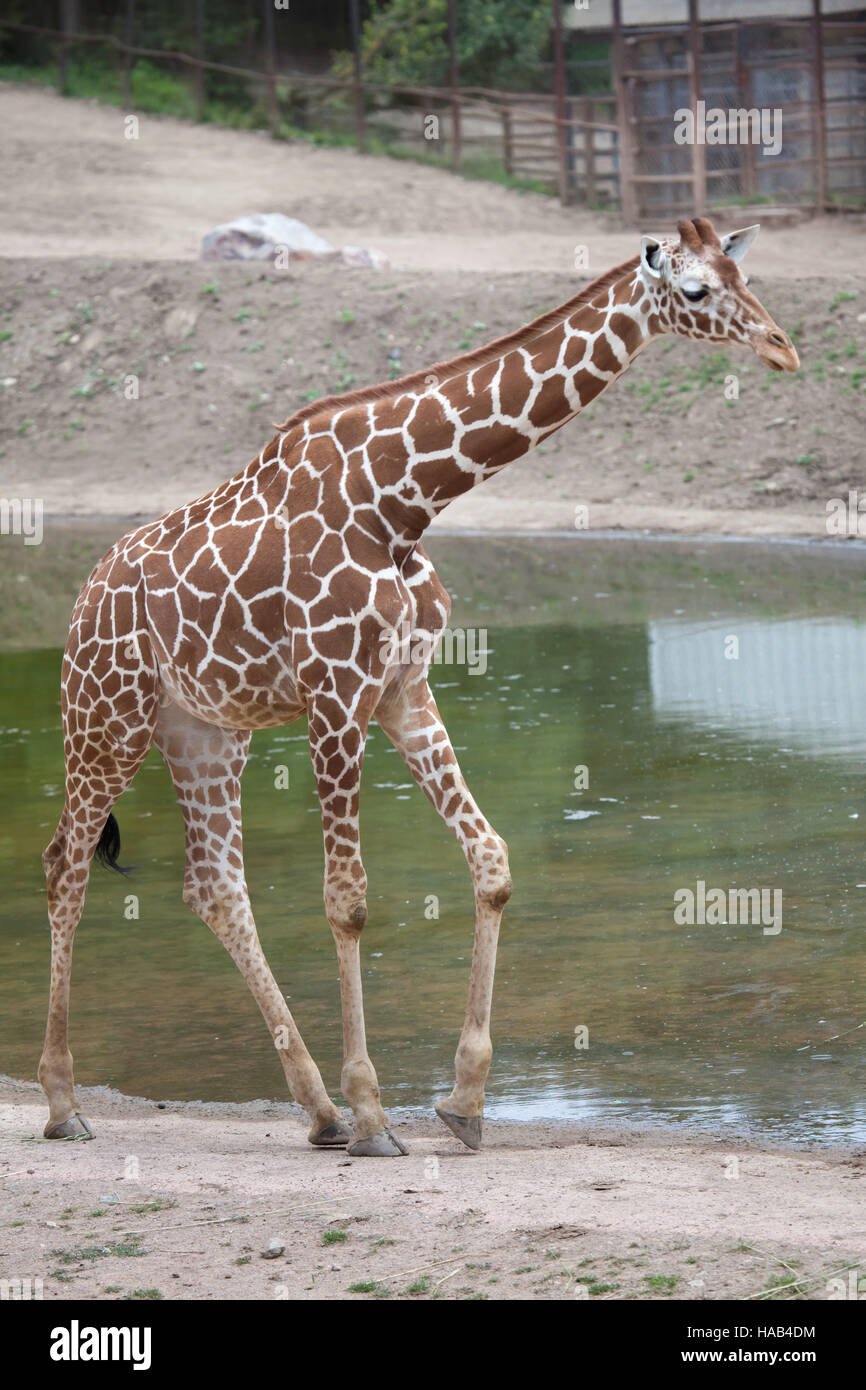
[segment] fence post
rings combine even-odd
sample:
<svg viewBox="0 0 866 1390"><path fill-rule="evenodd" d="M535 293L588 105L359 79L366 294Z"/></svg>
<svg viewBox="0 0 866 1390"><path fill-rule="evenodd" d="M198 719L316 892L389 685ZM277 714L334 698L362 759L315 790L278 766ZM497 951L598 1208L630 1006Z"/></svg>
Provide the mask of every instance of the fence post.
<svg viewBox="0 0 866 1390"><path fill-rule="evenodd" d="M126 0L125 13L125 22L124 39L126 47L123 57L123 92L124 106L128 111L132 104L131 87L131 80L134 58L129 49L133 46L134 34L134 0Z"/></svg>
<svg viewBox="0 0 866 1390"><path fill-rule="evenodd" d="M60 48L58 79L58 90L61 95L67 95L67 67L70 36L75 32L75 7L74 0L60 0L62 38Z"/></svg>
<svg viewBox="0 0 866 1390"><path fill-rule="evenodd" d="M569 200L570 186L568 152L568 140L565 67L562 27L561 0L553 0L554 26L555 103L556 129L559 167L559 189L561 204L566 205Z"/></svg>
<svg viewBox="0 0 866 1390"><path fill-rule="evenodd" d="M633 177L633 159L628 94L625 75L625 58L622 29L621 0L613 0L613 41L612 50L617 106L617 117L619 141L620 202L622 217L627 222L635 222L637 215L636 188Z"/></svg>
<svg viewBox="0 0 866 1390"><path fill-rule="evenodd" d="M581 100L581 117L584 122L583 141L583 147L585 167L585 197L587 206L591 207L595 200L596 193L595 180L595 153L593 124L594 104L588 97Z"/></svg>
<svg viewBox="0 0 866 1390"><path fill-rule="evenodd" d="M504 102L500 108L501 112L503 132L503 152L505 172L510 177L513 173L512 115L510 106Z"/></svg>
<svg viewBox="0 0 866 1390"><path fill-rule="evenodd" d="M274 25L274 7L273 0L263 0L264 8L264 25L266 70L268 93L269 120L272 135L277 136L279 125L279 112L276 88L276 59Z"/></svg>
<svg viewBox="0 0 866 1390"><path fill-rule="evenodd" d="M826 117L823 38L821 7L821 0L813 0L811 25L812 33L813 101L813 138L816 174L816 199L818 210L822 214L826 211L828 196L826 134Z"/></svg>
<svg viewBox="0 0 866 1390"><path fill-rule="evenodd" d="M702 77L701 60L701 36L699 14L699 0L689 0L689 48L688 52L689 66L690 103L693 111L697 117L697 104L700 99ZM705 145L696 138L692 147L693 205L692 214L703 214L706 209L706 172Z"/></svg>
<svg viewBox="0 0 866 1390"><path fill-rule="evenodd" d="M748 110L752 108L752 96L753 86L751 70L745 62L743 28L738 25L736 31L736 78L738 98L741 105ZM740 145L740 197L750 198L757 193L757 185L754 147L749 140Z"/></svg>
<svg viewBox="0 0 866 1390"><path fill-rule="evenodd" d="M196 117L199 122L203 120L204 108L204 69L202 65L204 60L204 29L203 0L195 0L195 36L197 64L195 72Z"/></svg>
<svg viewBox="0 0 866 1390"><path fill-rule="evenodd" d="M449 66L452 134L452 160L455 171L459 170L461 161L461 112L458 85L458 66L456 36L455 0L448 0L447 9L447 25L449 52Z"/></svg>
<svg viewBox="0 0 866 1390"><path fill-rule="evenodd" d="M359 0L349 0L354 62L354 86L356 133L356 140L359 151L365 152L367 147L365 118L361 66L361 31L359 9Z"/></svg>

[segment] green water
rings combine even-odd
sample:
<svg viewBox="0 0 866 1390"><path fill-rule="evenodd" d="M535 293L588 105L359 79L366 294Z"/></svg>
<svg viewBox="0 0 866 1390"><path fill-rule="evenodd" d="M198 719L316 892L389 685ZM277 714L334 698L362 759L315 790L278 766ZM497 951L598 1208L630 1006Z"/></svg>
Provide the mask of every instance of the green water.
<svg viewBox="0 0 866 1390"><path fill-rule="evenodd" d="M866 1136L863 1065L866 1011L866 866L863 861L866 657L863 599L866 559L857 548L673 544L637 540L453 539L430 546L442 576L457 597L452 623L487 629L487 673L441 665L433 673L437 698L474 796L509 844L515 891L504 918L493 1022L495 1053L488 1089L488 1113L502 1117L659 1124L793 1142L862 1143ZM71 1039L78 1082L160 1099L244 1100L285 1097L281 1071L258 1012L227 954L181 902L182 826L164 765L152 754L117 809L126 860L138 866L131 882L95 869L76 942ZM369 883L369 916L363 939L368 1038L387 1106L425 1107L450 1088L472 946L472 894L463 858L379 730L372 731L364 771L362 838ZM41 1047L50 954L39 856L61 811L62 762L57 687L63 630L75 587L88 569L80 552L102 553L104 538L47 532L41 559L7 547L0 573L25 609L6 608L0 715L0 880L1 886L0 1071L32 1079ZM321 909L321 832L303 724L256 734L243 788L247 874L264 949L310 1049L336 1094L341 1066L338 985L331 937ZM674 892L700 880L712 888L751 887L782 890L783 930L766 935L759 924L683 926L674 921ZM129 893L138 897L139 920L123 916ZM274 786L279 764L290 768L289 789ZM589 786L575 790L575 767L588 767ZM430 894L439 898L438 921L424 916ZM580 1027L588 1028L589 1048L574 1047Z"/></svg>

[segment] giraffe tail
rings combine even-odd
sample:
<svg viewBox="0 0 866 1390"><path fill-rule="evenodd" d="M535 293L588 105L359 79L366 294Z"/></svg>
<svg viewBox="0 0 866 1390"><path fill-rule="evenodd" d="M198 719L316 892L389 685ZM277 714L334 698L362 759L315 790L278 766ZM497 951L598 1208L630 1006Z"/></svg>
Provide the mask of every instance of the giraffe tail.
<svg viewBox="0 0 866 1390"><path fill-rule="evenodd" d="M113 814L109 813L95 850L94 857L102 866L108 868L125 875L129 873L130 869L122 866L117 862L120 849L120 836L118 823Z"/></svg>

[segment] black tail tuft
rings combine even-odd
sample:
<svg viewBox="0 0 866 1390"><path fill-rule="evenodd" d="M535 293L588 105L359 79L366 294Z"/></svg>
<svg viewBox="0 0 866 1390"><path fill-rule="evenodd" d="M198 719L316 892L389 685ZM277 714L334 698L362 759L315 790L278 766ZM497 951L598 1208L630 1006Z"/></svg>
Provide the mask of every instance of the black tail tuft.
<svg viewBox="0 0 866 1390"><path fill-rule="evenodd" d="M118 864L117 860L120 850L120 837L118 824L113 814L109 813L94 854L95 859L104 867L109 868L124 875L128 874L130 870Z"/></svg>

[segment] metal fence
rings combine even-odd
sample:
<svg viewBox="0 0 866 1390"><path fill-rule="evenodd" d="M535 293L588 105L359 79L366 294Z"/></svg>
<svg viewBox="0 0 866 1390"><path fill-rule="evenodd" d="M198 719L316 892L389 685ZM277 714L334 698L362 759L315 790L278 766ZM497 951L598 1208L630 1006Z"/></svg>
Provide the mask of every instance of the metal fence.
<svg viewBox="0 0 866 1390"><path fill-rule="evenodd" d="M726 203L763 201L803 204L822 210L866 205L866 20L822 17L817 2L811 19L755 20L699 25L695 0L692 23L658 31L620 32L617 44L620 128L628 131L621 188L625 214L719 206ZM754 138L703 144L676 144L673 114L685 108L695 109L701 100L706 112L723 112L742 137L746 123L753 138L762 117L766 128L779 127L779 141Z"/></svg>
<svg viewBox="0 0 866 1390"><path fill-rule="evenodd" d="M688 0L688 22L648 28L627 26L628 0L613 0L613 26L609 33L611 93L573 94L567 88L582 64L566 54L560 3L552 4L552 92L520 93L461 85L457 68L454 6L449 6L450 87L385 84L368 80L361 63L357 0L348 0L355 50L354 75L349 79L298 72L281 32L273 3L262 5L259 38L244 49L250 65L216 62L207 57L206 0L194 0L190 52L135 43L136 3L126 0L121 32L81 32L69 19L70 5L60 0L55 27L0 19L0 29L37 39L56 55L60 91L66 90L69 55L77 46L108 49L119 69L124 103L132 108L134 64L141 57L190 79L193 117L203 119L209 73L242 79L253 100L260 100L273 134L299 128L353 139L361 150L373 147L438 158L467 173L500 173L558 193L563 202L619 209L628 222L650 213L666 217L740 202L783 201L820 210L866 206L866 19L822 16L818 0L810 18L700 23L699 0ZM721 143L678 142L677 114L702 102L707 110L755 115L739 129L761 137L761 113L782 112L782 144L777 153L767 153L760 137Z"/></svg>

